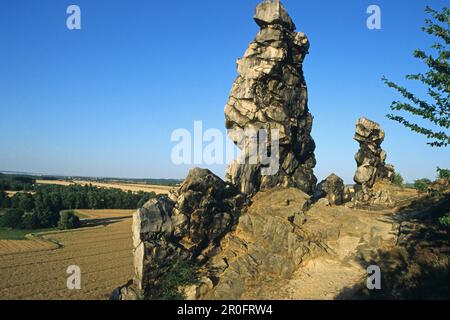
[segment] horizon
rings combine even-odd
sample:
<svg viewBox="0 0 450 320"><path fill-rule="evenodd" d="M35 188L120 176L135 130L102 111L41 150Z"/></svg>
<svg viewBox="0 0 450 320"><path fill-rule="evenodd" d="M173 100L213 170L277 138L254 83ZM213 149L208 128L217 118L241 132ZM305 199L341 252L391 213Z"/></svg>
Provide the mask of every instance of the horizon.
<svg viewBox="0 0 450 320"><path fill-rule="evenodd" d="M196 120L202 120L204 129L215 128L225 132L224 107L237 74L235 60L243 56L246 47L259 30L252 16L258 1L230 1L217 12L217 4L204 0L193 3L174 1L152 3L137 1L130 6L124 1L117 1L112 5L106 1L77 1L82 13L82 30L67 30L66 25L68 1L17 1L7 0L0 15L0 28L3 32L6 50L0 51L0 102L0 169L7 171L40 172L44 175L133 179L184 179L191 167L205 167L223 178L226 165L174 165L169 157L175 144L171 140L171 132L180 128L192 129ZM314 118L312 135L317 145L315 174L320 181L333 172L345 180L346 184L352 183L356 167L354 157L359 147L353 136L357 119L364 116L379 123L387 135L382 147L388 154L387 160L409 182L422 178L435 179L437 167L449 168L450 148L431 148L426 139L387 119L390 103L400 97L380 81L383 75L396 82L423 93L423 89L410 81L404 81L404 75L424 71L423 64L411 55L416 47L428 51L433 39L420 30L427 16L424 10L427 4L439 10L447 3L442 0L422 2L394 1L376 1L382 11L382 30L368 30L366 25L368 1L352 1L343 6L337 3L323 4L285 0L284 4L299 31L305 32L311 43L310 53L305 57L304 72L309 93L309 108Z"/></svg>

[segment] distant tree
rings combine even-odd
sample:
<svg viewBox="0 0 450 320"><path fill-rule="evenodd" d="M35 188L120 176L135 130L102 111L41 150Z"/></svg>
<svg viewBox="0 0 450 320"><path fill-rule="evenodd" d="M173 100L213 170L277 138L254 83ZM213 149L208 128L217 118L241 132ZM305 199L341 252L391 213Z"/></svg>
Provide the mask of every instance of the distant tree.
<svg viewBox="0 0 450 320"><path fill-rule="evenodd" d="M22 210L18 209L8 209L0 218L0 226L2 227L6 227L16 229L20 228L22 221L22 217L24 213Z"/></svg>
<svg viewBox="0 0 450 320"><path fill-rule="evenodd" d="M428 188L432 183L432 181L426 178L422 178L424 179L419 179L414 181L414 188L418 190L418 191L425 192L429 189Z"/></svg>
<svg viewBox="0 0 450 320"><path fill-rule="evenodd" d="M25 213L22 217L22 219L20 227L22 229L29 230L36 229L40 227L40 223L38 218L36 214L34 213Z"/></svg>
<svg viewBox="0 0 450 320"><path fill-rule="evenodd" d="M392 111L403 111L419 117L442 129L435 130L423 127L412 120L407 120L402 116L388 113L387 117L392 120L400 123L411 130L427 137L430 141L428 144L435 147L440 147L447 146L450 142L450 137L448 131L450 124L450 68L449 63L450 53L449 49L450 37L450 9L444 7L440 13L427 6L425 11L431 15L432 19L425 19L426 26L421 29L425 32L437 38L436 42L430 47L434 50L435 56L418 49L413 54L414 57L422 60L425 64L428 70L425 74L421 73L407 75L405 79L418 81L426 86L428 95L431 99L432 103L418 97L407 89L394 83L383 77L383 81L390 87L398 91L408 102L394 101L390 107Z"/></svg>
<svg viewBox="0 0 450 320"><path fill-rule="evenodd" d="M10 199L4 190L0 190L0 208L10 208Z"/></svg>
<svg viewBox="0 0 450 320"><path fill-rule="evenodd" d="M48 228L52 227L56 227L60 218L59 213L55 213L51 211L48 209L44 209L44 210L36 212L36 215L39 221L39 225L42 227Z"/></svg>
<svg viewBox="0 0 450 320"><path fill-rule="evenodd" d="M64 211L60 213L60 218L58 224L58 228L62 230L78 228L81 225L79 217L72 211Z"/></svg>
<svg viewBox="0 0 450 320"><path fill-rule="evenodd" d="M438 175L438 179L443 179L450 180L450 170L446 169L442 169L438 167L437 170Z"/></svg>
<svg viewBox="0 0 450 320"><path fill-rule="evenodd" d="M404 182L404 178L402 177L400 173L396 173L394 177L393 183L398 186L401 187L403 187Z"/></svg>
<svg viewBox="0 0 450 320"><path fill-rule="evenodd" d="M22 192L18 192L12 197L11 202L11 204L12 208L16 208L21 210L25 212L29 212L33 210L34 208L34 200L32 195L27 193Z"/></svg>

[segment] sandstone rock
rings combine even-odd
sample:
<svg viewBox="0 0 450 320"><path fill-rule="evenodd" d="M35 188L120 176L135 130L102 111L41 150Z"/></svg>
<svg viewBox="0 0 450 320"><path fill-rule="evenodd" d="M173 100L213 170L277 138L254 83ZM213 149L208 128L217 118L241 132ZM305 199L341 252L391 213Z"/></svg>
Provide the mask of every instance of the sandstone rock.
<svg viewBox="0 0 450 320"><path fill-rule="evenodd" d="M324 180L318 184L315 195L315 198L321 198L326 197L329 205L338 205L342 204L348 200L348 196L346 193L344 183L342 179L333 173L328 177Z"/></svg>
<svg viewBox="0 0 450 320"><path fill-rule="evenodd" d="M254 18L258 25L262 27L269 25L281 24L287 28L292 31L295 30L295 26L290 17L286 11L284 7L279 0L266 0L257 6Z"/></svg>
<svg viewBox="0 0 450 320"><path fill-rule="evenodd" d="M238 76L233 85L225 110L226 125L230 137L242 151L242 161L233 163L228 167L226 180L236 186L242 193L252 195L262 189L277 187L297 187L309 194L313 193L317 180L313 173L316 162L314 154L315 144L311 136L313 118L308 109L308 97L306 83L303 75L302 64L309 48L309 42L304 33L294 31L295 26L281 3L277 0L262 2L256 9L255 20L261 28L255 39L249 46L242 59L238 60ZM252 154L248 147L248 141L244 141L233 132L246 129L257 130L264 129L270 134L270 130L279 130L279 153L275 156L280 168L274 174L265 175L261 170L267 166L260 162L252 164L249 160ZM271 147L271 141L267 147Z"/></svg>
<svg viewBox="0 0 450 320"><path fill-rule="evenodd" d="M354 139L359 142L360 148L355 157L357 164L357 169L354 178L356 183L355 190L355 202L367 204L371 203L380 204L392 205L392 200L387 191L382 191L374 193L372 189L375 183L379 181L392 182L395 175L394 166L385 163L387 155L385 151L381 149L381 145L385 138L385 134L378 123L372 121L366 118L360 118L356 125L356 130Z"/></svg>
<svg viewBox="0 0 450 320"><path fill-rule="evenodd" d="M121 299L145 298L162 276L168 273L175 264L180 261L200 258L205 259L214 251L221 239L237 222L240 210L246 200L234 187L226 183L207 169L193 168L177 192L171 192L170 197L160 197L149 201L133 215L133 222L132 226L134 250L134 267L135 271L133 284L116 289L114 296Z"/></svg>

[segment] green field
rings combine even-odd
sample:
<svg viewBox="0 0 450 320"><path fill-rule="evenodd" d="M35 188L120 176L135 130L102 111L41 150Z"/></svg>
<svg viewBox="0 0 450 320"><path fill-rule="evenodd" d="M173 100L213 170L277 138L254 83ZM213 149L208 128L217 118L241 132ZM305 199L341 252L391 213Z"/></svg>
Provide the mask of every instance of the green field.
<svg viewBox="0 0 450 320"><path fill-rule="evenodd" d="M50 231L58 230L59 229L55 228L38 229L28 230L13 229L7 228L0 228L0 240L25 240L26 238L25 236L30 233L36 233Z"/></svg>

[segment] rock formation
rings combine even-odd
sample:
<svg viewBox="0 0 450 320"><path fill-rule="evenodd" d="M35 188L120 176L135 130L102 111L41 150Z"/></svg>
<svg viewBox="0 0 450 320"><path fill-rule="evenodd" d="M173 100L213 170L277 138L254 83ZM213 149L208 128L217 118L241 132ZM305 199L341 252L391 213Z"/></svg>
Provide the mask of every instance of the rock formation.
<svg viewBox="0 0 450 320"><path fill-rule="evenodd" d="M359 142L360 147L355 157L357 168L354 178L356 184L355 188L357 201L365 202L369 202L374 195L373 190L372 190L375 183L381 181L392 182L395 174L393 165L385 164L386 156L387 156L385 151L381 149L381 144L384 140L385 134L378 123L377 123L365 118L360 118L356 125L356 131L354 139Z"/></svg>
<svg viewBox="0 0 450 320"><path fill-rule="evenodd" d="M340 205L350 200L350 196L349 191L345 186L343 180L335 174L332 174L324 180L319 183L316 189L315 198L325 198L328 205Z"/></svg>
<svg viewBox="0 0 450 320"><path fill-rule="evenodd" d="M313 118L308 109L308 100L307 87L303 75L302 64L309 48L309 41L303 32L295 32L295 26L282 4L278 0L265 1L257 6L254 19L261 28L253 42L251 42L243 58L237 61L239 74L233 86L225 109L226 125L229 135L242 151L242 161L233 163L227 170L227 179L244 194L254 194L261 189L279 186L299 188L308 194L312 194L317 181L313 173L316 162L314 154L315 144L310 134L312 126ZM274 175L262 175L261 170L265 165L260 163L254 164L249 161L250 153L245 142L241 141L234 132L247 129L256 130L264 129L270 135L271 130L279 130L279 152L278 156L279 170Z"/></svg>
<svg viewBox="0 0 450 320"><path fill-rule="evenodd" d="M191 260L203 261L212 254L222 238L237 222L240 207L244 204L245 198L237 192L234 187L226 183L206 169L195 168L191 170L188 176L179 189L168 197L162 197L150 200L133 215L133 227L134 263L135 273L132 285L128 285L117 289L112 296L117 299L132 299L148 297L160 278L169 271L177 262Z"/></svg>

